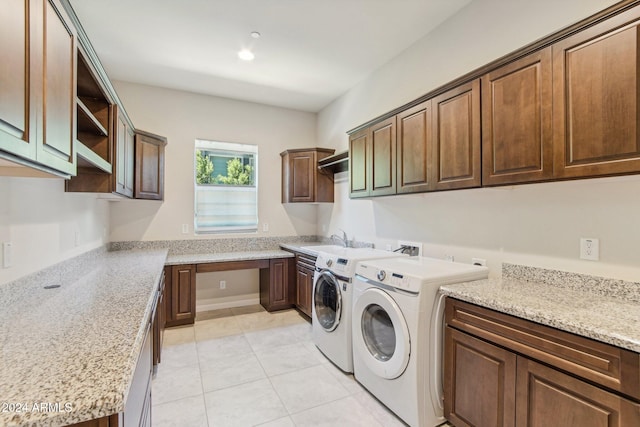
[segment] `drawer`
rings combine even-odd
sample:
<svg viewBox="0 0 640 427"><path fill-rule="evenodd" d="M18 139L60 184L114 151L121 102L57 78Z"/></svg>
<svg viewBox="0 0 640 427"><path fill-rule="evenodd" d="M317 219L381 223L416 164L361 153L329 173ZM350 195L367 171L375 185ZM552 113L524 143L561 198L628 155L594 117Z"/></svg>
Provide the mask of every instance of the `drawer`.
<svg viewBox="0 0 640 427"><path fill-rule="evenodd" d="M447 325L488 341L530 358L547 364L574 375L640 400L640 354L590 339L471 304L448 298L445 313L445 321Z"/></svg>

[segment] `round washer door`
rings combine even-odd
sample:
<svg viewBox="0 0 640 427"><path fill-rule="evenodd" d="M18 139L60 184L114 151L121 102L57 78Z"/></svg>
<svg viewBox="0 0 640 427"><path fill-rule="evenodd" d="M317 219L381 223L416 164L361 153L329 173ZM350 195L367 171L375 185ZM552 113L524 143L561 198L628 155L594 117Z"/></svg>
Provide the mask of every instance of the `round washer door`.
<svg viewBox="0 0 640 427"><path fill-rule="evenodd" d="M354 350L358 352L365 364L375 375L387 379L393 379L399 377L406 369L410 356L411 346L409 332L405 319L399 307L390 295L380 289L369 288L359 296L354 306L353 318L354 324Z"/></svg>
<svg viewBox="0 0 640 427"><path fill-rule="evenodd" d="M340 284L337 278L329 270L323 270L317 277L314 286L313 302L314 306L316 319L319 325L327 332L331 332L336 329L340 322L342 310L342 295L340 289Z"/></svg>

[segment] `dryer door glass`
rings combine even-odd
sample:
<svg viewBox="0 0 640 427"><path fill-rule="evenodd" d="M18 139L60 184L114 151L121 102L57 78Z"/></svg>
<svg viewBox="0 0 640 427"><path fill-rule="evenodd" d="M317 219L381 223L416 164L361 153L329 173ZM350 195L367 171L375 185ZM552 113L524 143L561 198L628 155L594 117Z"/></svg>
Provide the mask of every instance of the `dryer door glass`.
<svg viewBox="0 0 640 427"><path fill-rule="evenodd" d="M376 304L370 304L365 310L362 316L362 330L365 343L372 356L381 361L388 361L394 354L396 346L396 337L394 327L391 319L385 310L380 306Z"/></svg>
<svg viewBox="0 0 640 427"><path fill-rule="evenodd" d="M314 304L316 319L323 329L330 332L336 329L340 321L342 301L339 280L329 271L324 271L318 277L315 285L314 298Z"/></svg>

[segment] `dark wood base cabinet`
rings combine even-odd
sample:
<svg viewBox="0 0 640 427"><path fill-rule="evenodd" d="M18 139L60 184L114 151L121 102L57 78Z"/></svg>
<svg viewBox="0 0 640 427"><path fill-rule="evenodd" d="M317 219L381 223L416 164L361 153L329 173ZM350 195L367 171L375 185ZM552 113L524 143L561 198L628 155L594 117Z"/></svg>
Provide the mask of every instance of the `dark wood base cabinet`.
<svg viewBox="0 0 640 427"><path fill-rule="evenodd" d="M290 308L293 306L295 288L290 283L292 277L293 279L295 265L292 258L284 258L280 259L273 259L269 260L269 268L260 269L260 304L268 311L280 310Z"/></svg>
<svg viewBox="0 0 640 427"><path fill-rule="evenodd" d="M470 304L448 298L446 305L445 351L444 368L445 417L457 427L467 426L484 427L541 427L552 426L575 427L617 427L640 426L640 358L639 354Z"/></svg>
<svg viewBox="0 0 640 427"><path fill-rule="evenodd" d="M311 317L312 313L312 297L316 258L303 254L298 254L296 257L296 281L295 285L296 289L296 293L295 304L298 309L307 316Z"/></svg>

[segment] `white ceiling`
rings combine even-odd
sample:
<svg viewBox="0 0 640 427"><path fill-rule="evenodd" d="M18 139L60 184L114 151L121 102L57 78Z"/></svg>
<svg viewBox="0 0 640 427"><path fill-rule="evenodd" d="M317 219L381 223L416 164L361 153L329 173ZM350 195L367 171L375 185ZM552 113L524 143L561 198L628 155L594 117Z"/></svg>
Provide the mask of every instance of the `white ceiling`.
<svg viewBox="0 0 640 427"><path fill-rule="evenodd" d="M140 83L273 105L305 111L316 112L421 38L472 0L159 0L70 0L86 32L111 79ZM254 62L245 62L237 58L237 50L250 47L255 54ZM263 36L256 40L250 37L250 31L259 31Z"/></svg>

